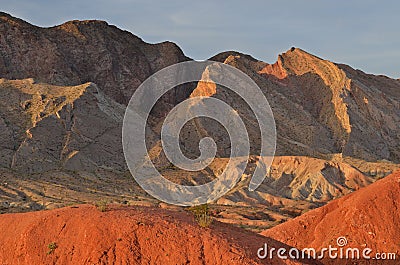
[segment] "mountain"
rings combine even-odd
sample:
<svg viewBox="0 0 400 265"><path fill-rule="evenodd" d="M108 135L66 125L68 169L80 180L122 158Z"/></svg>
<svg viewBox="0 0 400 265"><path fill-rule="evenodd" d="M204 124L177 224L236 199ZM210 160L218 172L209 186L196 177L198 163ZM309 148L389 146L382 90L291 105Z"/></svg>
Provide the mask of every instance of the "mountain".
<svg viewBox="0 0 400 265"><path fill-rule="evenodd" d="M126 104L137 87L148 77L155 72L169 65L189 59L182 52L176 44L169 42L165 42L157 44L149 44L129 32L121 30L102 21L95 20L79 21L70 21L58 26L47 28L38 27L4 13L0 13L0 29L2 33L0 39L0 77L7 79L20 79L33 78L39 83L43 83L72 86L90 82L96 83L104 93L119 103ZM171 99L173 104L181 95L174 95Z"/></svg>
<svg viewBox="0 0 400 265"><path fill-rule="evenodd" d="M268 100L273 112L276 123L278 140L277 145L277 155L304 155L323 158L341 155L362 159L368 161L387 160L399 163L400 99L400 83L396 80L381 76L369 75L345 65L339 65L317 57L297 48L292 48L286 52L280 55L276 63L270 64L257 60L248 55L244 55L236 52L225 52L212 57L211 60L219 61L237 68L252 78L259 86ZM259 145L257 141L257 131L252 124L256 123L254 116L248 114L248 107L233 93L224 88L218 86L210 93L209 89L202 90L203 86L198 86L191 95L211 96L227 100L239 110L251 132L250 137L255 146ZM208 73L208 77L212 82L214 73ZM206 129L209 124L203 125Z"/></svg>
<svg viewBox="0 0 400 265"><path fill-rule="evenodd" d="M366 247L371 248L373 254L381 252L400 254L400 246L398 240L400 233L399 227L400 190L400 171L398 171L374 183L351 194L335 200L320 208L307 212L301 216L263 232L261 234L275 239L298 248L313 247L320 250L330 244L336 247L336 239L340 237L346 237L347 241L346 247L360 248L361 249Z"/></svg>
<svg viewBox="0 0 400 265"><path fill-rule="evenodd" d="M158 201L150 197L136 184L128 171L122 151L121 134L122 120L127 103L140 84L148 77L162 68L176 63L190 60L175 43L167 42L150 44L131 34L99 20L72 21L50 28L37 27L5 13L0 13L0 182L0 212L10 212L54 208L71 203L91 202L105 198L116 203L159 205ZM203 77L210 81L182 85L163 96L152 110L148 124L148 135L149 148L159 170L168 178L187 185L202 184L218 176L226 164L230 146L225 130L209 119L196 119L187 123L181 133L182 146L188 156L197 157L199 139L211 135L218 144L217 158L210 166L199 172L189 173L172 166L165 158L160 146L160 128L167 113L176 105L186 99L201 96L215 97L223 100L235 109L244 121L250 138L251 155L245 173L236 187L215 203L218 213L216 217L221 221L247 226L256 231L278 224L370 184L399 168L400 108L400 81L382 76L369 75L345 65L329 62L295 47L278 56L277 63L269 64L237 52L225 52L210 58L237 68L250 76L258 85L268 100L275 117L277 129L277 156L264 182L255 192L249 192L247 186L258 159L260 144L260 132L253 114L245 103L230 91L212 83L215 73L210 68L204 69Z"/></svg>
<svg viewBox="0 0 400 265"><path fill-rule="evenodd" d="M171 64L189 60L175 44L168 42L157 44L148 44L130 33L109 25L103 21L71 21L55 27L47 28L40 28L4 13L0 13L0 75L2 79L2 95L11 93L11 103L3 96L1 116L2 123L8 133L1 151L6 153L0 162L0 166L15 168L30 172L40 172L60 167L73 157L81 162L79 167L73 166L76 170L101 166L109 167L121 170L126 168L122 152L121 135L122 119L126 105L136 88L148 77L155 72ZM189 95L191 91L176 90L161 99L159 112L165 112L168 108ZM90 82L92 87L85 92L83 97L77 96L64 101L73 90L79 90ZM26 113L32 116L39 115L32 123L26 122ZM36 160L36 166L26 160ZM67 94L53 91L68 90ZM51 93L60 93L55 98ZM39 132L33 136L30 132ZM8 134L16 134L11 138ZM20 123L25 123L21 128ZM21 162L25 168L21 168ZM54 104L57 109L53 110Z"/></svg>

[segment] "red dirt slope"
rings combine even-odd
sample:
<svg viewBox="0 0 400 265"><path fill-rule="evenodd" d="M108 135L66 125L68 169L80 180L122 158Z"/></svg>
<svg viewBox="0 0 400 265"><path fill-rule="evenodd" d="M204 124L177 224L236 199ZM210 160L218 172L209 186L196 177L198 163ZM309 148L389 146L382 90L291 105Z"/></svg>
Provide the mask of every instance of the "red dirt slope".
<svg viewBox="0 0 400 265"><path fill-rule="evenodd" d="M184 211L175 211L146 207L122 207L112 206L109 211L101 212L93 206L87 205L80 205L54 210L16 214L5 214L0 216L0 256L1 264L147 264L259 264L260 260L257 260L257 249L265 243L278 247L284 245L261 236L232 226L215 222L208 228L201 228L194 222L192 214ZM51 252L49 245L54 242L57 247ZM285 264L281 261L277 260L268 264Z"/></svg>
<svg viewBox="0 0 400 265"><path fill-rule="evenodd" d="M397 254L396 260L400 258L400 170L366 187L339 199L335 200L323 207L311 211L299 217L268 230L261 233L262 234L298 248L313 247L319 250L330 245L337 247L337 238L342 236L346 237L348 243L345 248L356 247L361 249L366 248L372 248L373 254L377 252L389 252Z"/></svg>

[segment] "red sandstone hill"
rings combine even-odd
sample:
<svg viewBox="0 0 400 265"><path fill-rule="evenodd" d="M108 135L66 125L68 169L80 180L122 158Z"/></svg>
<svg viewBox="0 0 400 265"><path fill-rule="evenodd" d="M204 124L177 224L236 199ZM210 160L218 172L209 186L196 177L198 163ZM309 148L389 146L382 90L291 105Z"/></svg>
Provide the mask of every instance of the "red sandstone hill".
<svg viewBox="0 0 400 265"><path fill-rule="evenodd" d="M215 222L208 228L202 228L195 222L192 214L185 211L175 211L146 207L112 207L107 212L102 212L90 205L80 205L53 210L16 214L5 214L0 216L0 258L1 264L146 264L260 264L261 260L257 260L257 249L267 243L272 246L280 247L285 245L275 241L230 225ZM268 264L293 264L293 262L274 260ZM51 243L54 247L51 251Z"/></svg>
<svg viewBox="0 0 400 265"><path fill-rule="evenodd" d="M311 211L299 217L261 233L262 234L298 248L313 247L319 250L324 247L328 247L328 245L337 246L336 238L345 236L348 242L347 247L351 247L363 249L367 247L372 249L374 253L378 252L395 253L399 259L400 250L400 171L398 171L367 187L334 201L320 208ZM376 264L386 264L384 261Z"/></svg>

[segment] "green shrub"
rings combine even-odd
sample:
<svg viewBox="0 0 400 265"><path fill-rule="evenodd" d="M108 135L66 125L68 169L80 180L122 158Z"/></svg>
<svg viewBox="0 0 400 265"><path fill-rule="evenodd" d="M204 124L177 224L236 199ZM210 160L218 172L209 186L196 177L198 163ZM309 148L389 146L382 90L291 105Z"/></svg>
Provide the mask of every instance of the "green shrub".
<svg viewBox="0 0 400 265"><path fill-rule="evenodd" d="M53 253L58 246L57 245L55 242L52 242L48 244L48 249L49 249L47 253L49 255Z"/></svg>
<svg viewBox="0 0 400 265"><path fill-rule="evenodd" d="M100 211L103 212L107 211L108 207L108 203L109 204L107 200L103 199L104 200L97 201L95 204L96 208Z"/></svg>
<svg viewBox="0 0 400 265"><path fill-rule="evenodd" d="M210 210L208 204L201 204L203 205L194 206L190 208L190 211L193 212L196 222L202 227L206 227L210 226L213 220L212 216L210 214Z"/></svg>

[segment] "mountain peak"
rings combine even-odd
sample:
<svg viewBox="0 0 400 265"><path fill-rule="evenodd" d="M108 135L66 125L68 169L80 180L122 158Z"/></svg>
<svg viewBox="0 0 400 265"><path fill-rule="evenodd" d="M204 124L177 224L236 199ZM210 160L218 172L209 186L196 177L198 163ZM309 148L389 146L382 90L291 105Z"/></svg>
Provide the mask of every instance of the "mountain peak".
<svg viewBox="0 0 400 265"><path fill-rule="evenodd" d="M7 13L3 12L0 11L0 23L6 23L10 24L14 26L22 26L20 25L28 26L32 26L31 24L21 19L15 17Z"/></svg>
<svg viewBox="0 0 400 265"><path fill-rule="evenodd" d="M70 24L77 25L105 25L109 26L109 25L106 21L102 20L96 20L90 19L92 20L72 20L65 22L59 26L66 25L72 25Z"/></svg>
<svg viewBox="0 0 400 265"><path fill-rule="evenodd" d="M243 58L249 61L256 62L261 62L250 55L236 51L223 51L225 52L221 52L216 55L215 55L208 60L210 60L220 62L224 62L230 57L239 58Z"/></svg>
<svg viewBox="0 0 400 265"><path fill-rule="evenodd" d="M4 17L9 18L18 19L14 17L8 13L0 11L0 17Z"/></svg>

